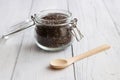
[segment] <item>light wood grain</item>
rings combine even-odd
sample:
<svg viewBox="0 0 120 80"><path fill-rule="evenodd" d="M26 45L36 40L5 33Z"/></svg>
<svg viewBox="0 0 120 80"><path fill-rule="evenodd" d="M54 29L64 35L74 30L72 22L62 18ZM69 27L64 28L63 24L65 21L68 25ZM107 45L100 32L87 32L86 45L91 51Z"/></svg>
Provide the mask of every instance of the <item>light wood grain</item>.
<svg viewBox="0 0 120 80"><path fill-rule="evenodd" d="M46 52L38 48L35 43L34 38L34 27L31 28L9 39L4 43L0 43L0 80L54 80L120 80L120 44L120 15L120 4L119 6L120 0L66 0L11 0L0 0L0 35L10 30L11 29L16 29L17 26L13 26L13 25L29 18L32 14L37 13L42 10L49 9L62 9L67 10L73 13L73 17L76 17L78 20L78 25L77 25L81 32L83 33L84 37L80 42L74 41L73 45L69 47L65 50L60 52ZM67 58L78 55L100 45L106 43L110 45L111 45L111 49L86 59L82 60L67 68L62 70L53 70L49 68L49 61L50 61L57 58ZM14 27L9 27L12 26Z"/></svg>
<svg viewBox="0 0 120 80"><path fill-rule="evenodd" d="M120 15L119 17L120 11L120 6L119 5L120 1L118 0L113 0L115 1L111 0L107 0L109 1L103 0L102 1L108 13L111 18L116 29L119 35L120 35L120 22L119 24L120 20Z"/></svg>
<svg viewBox="0 0 120 80"><path fill-rule="evenodd" d="M0 35L3 35L5 32L10 31L8 29L15 24L19 22L21 22L21 21L26 19L28 15L30 6L31 5L31 1L29 0L29 3L28 1L20 0L15 0L11 1L5 0L1 0L0 3ZM0 45L0 80L10 80L12 76L16 63L16 60L19 53L22 42L22 35L24 34L21 34L8 40L5 43L1 44ZM15 25L14 27L16 27Z"/></svg>
<svg viewBox="0 0 120 80"><path fill-rule="evenodd" d="M23 43L17 63L15 70L14 75L12 79L15 80L49 80L47 79L52 80L70 80L68 79L74 80L74 73L72 64L69 68L59 71L53 70L49 68L49 63L52 59L61 58L71 57L72 55L71 47L68 47L66 50L58 52L46 52L37 47L34 40L34 26L32 29L28 29L25 33L23 41ZM49 0L34 0L32 6L30 15L31 14L38 13L40 11L46 9L62 9L66 10L67 9L66 2L67 1L62 0L58 1L60 0L53 0L47 1ZM62 7L61 5L62 3Z"/></svg>
<svg viewBox="0 0 120 80"><path fill-rule="evenodd" d="M76 0L74 4L71 0L70 3L71 5L75 5L76 3L76 6L70 8L70 9L74 14L74 15L78 17L79 19L80 20L78 25L81 26L78 28L80 28L84 35L85 36L83 40L80 41L80 43L75 42L73 45L74 55L80 54L81 53L91 48L100 44L107 43L111 45L112 47L112 49L108 51L104 52L102 53L104 54L99 54L82 61L79 62L75 64L76 78L78 80L118 80L119 78L120 66L119 64L115 64L119 62L119 57L118 57L119 52L118 48L120 39L119 35L116 30L115 25L114 25L112 20L102 1L100 0ZM113 5L112 7L114 7Z"/></svg>

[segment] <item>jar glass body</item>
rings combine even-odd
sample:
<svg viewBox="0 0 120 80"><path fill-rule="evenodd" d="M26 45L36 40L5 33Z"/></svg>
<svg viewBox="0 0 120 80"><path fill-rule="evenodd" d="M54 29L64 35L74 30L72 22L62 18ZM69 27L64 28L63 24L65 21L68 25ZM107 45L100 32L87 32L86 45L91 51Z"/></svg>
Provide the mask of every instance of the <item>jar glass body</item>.
<svg viewBox="0 0 120 80"><path fill-rule="evenodd" d="M66 48L71 45L72 41L73 41L73 37L71 33L71 27L72 27L70 23L72 18L70 17L72 16L71 13L67 12L68 11L58 10L44 10L46 11L42 11L38 16L36 13L35 18L35 41L38 46L39 47L44 50L51 51L55 51L62 50Z"/></svg>

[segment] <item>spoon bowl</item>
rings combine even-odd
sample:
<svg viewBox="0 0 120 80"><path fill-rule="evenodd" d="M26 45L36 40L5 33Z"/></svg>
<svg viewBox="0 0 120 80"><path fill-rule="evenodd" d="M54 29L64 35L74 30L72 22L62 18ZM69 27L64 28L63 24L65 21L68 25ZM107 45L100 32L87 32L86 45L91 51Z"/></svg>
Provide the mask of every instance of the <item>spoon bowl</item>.
<svg viewBox="0 0 120 80"><path fill-rule="evenodd" d="M50 66L53 68L60 69L67 67L68 63L69 62L65 59L57 59L53 60L50 62Z"/></svg>

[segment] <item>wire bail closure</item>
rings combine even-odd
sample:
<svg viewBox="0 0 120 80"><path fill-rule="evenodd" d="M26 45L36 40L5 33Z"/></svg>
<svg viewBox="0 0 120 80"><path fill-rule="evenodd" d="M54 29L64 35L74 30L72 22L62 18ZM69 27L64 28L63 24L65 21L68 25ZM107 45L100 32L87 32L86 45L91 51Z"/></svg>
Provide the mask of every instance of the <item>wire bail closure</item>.
<svg viewBox="0 0 120 80"><path fill-rule="evenodd" d="M77 18L74 18L71 22L70 24L72 25L71 31L72 30L71 32L78 42L79 41L84 37L83 35L76 25L77 25L77 20L78 22ZM78 33L79 37L78 39L77 35ZM75 32L77 31L77 33ZM75 28L75 29L74 30L74 28ZM75 30L76 28L76 31Z"/></svg>

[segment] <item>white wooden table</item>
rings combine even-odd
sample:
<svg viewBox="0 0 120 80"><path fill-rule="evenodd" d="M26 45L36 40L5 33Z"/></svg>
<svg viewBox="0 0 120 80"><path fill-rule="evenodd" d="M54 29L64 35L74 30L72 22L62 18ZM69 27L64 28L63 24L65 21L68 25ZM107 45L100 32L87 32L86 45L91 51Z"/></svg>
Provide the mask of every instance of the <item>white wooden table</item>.
<svg viewBox="0 0 120 80"><path fill-rule="evenodd" d="M40 11L46 9L61 9L68 10L73 13L73 16L78 18L78 24L79 28L83 34L85 36L84 37L80 42L74 41L73 45L63 51L50 53L51 52L46 52L38 48L35 43L34 40L33 32L34 28L31 28L22 32L18 34L13 37L9 38L5 43L0 44L0 80L120 80L120 0L0 0L0 35L1 35L5 32L9 31L9 29L13 29L17 26L12 26L15 25L15 24L25 20L31 16L32 14ZM65 69L61 70L53 70L49 68L49 64L50 60L52 60L56 58L66 58L81 54L86 51L100 45L105 43L109 44L113 47L109 50L105 51L101 53L79 61Z"/></svg>

